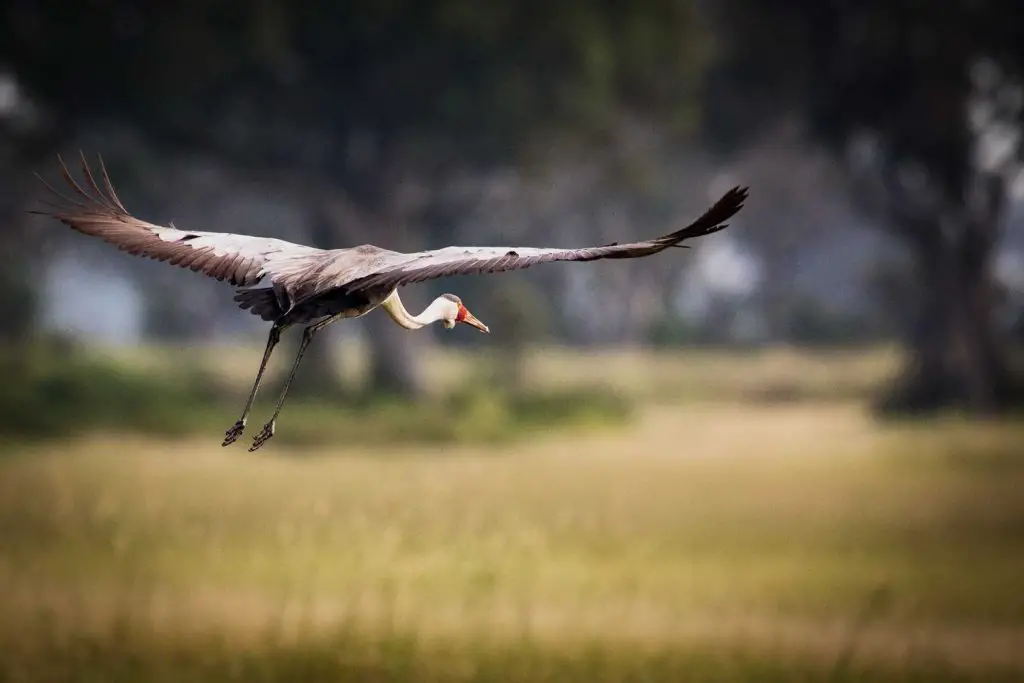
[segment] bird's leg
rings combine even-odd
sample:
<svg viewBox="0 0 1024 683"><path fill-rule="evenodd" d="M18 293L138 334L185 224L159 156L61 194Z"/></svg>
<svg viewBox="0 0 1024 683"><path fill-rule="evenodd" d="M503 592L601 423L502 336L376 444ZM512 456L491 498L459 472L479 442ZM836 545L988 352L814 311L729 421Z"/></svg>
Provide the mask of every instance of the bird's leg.
<svg viewBox="0 0 1024 683"><path fill-rule="evenodd" d="M230 428L226 432L222 446L227 446L235 442L243 433L256 395L269 360L273 350L280 341L281 333L290 325L275 323L270 330L266 347L261 363L240 419Z"/></svg>
<svg viewBox="0 0 1024 683"><path fill-rule="evenodd" d="M304 330L299 348L291 369L283 387L271 419L265 425L260 433L254 437L254 442L248 451L253 452L259 448L274 435L276 420L280 413L291 384L294 379L303 356L315 334L336 320L338 316L333 316L307 326Z"/></svg>

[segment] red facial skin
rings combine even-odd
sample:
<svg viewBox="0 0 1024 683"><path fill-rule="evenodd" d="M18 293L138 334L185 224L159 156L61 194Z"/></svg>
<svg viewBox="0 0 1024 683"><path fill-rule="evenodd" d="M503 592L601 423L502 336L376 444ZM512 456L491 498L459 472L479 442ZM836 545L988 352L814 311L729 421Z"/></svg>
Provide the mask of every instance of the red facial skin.
<svg viewBox="0 0 1024 683"><path fill-rule="evenodd" d="M489 333L489 329L462 305L460 303L456 319L456 323L465 323L475 328L484 333Z"/></svg>

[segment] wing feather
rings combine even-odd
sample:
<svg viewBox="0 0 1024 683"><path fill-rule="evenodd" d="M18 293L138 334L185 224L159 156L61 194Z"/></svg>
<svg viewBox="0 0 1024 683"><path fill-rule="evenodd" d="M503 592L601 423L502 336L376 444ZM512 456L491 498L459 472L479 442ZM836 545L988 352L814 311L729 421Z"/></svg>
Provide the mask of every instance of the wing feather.
<svg viewBox="0 0 1024 683"><path fill-rule="evenodd" d="M74 179L63 160L59 156L63 177L78 198L67 197L39 178L62 203L52 204L52 210L30 212L52 217L81 233L99 238L128 253L157 260L205 274L210 277L239 286L255 285L269 275L272 281L295 279L308 268L317 266L328 257L326 251L277 239L227 233L188 231L152 224L133 217L124 206L114 189L101 157L99 161L103 186L97 182L85 158L80 155L85 187Z"/></svg>
<svg viewBox="0 0 1024 683"><path fill-rule="evenodd" d="M453 275L489 273L523 269L542 263L558 261L590 261L604 259L637 258L651 255L671 247L684 246L681 242L717 232L727 227L726 221L740 211L748 194L746 187L733 187L702 215L690 224L674 232L646 241L624 244L614 243L602 246L570 249L503 247L450 247L412 254L390 252L389 258L368 275L333 284L351 292L379 289L389 289L427 280Z"/></svg>

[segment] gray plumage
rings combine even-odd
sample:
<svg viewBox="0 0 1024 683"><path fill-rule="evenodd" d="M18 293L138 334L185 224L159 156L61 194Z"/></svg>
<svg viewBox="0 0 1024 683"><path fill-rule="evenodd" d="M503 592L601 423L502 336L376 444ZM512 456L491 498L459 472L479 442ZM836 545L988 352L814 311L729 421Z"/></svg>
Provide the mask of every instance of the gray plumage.
<svg viewBox="0 0 1024 683"><path fill-rule="evenodd" d="M537 264L560 261L579 262L649 256L696 237L709 235L728 227L726 222L742 208L748 189L735 186L691 224L668 234L645 241L570 249L559 248L454 246L412 253L398 252L367 244L349 248L325 250L273 238L225 233L184 230L149 223L133 217L120 201L100 158L102 186L97 181L82 154L83 185L77 182L59 157L63 177L78 198L66 196L46 185L62 201L47 211L31 212L50 216L84 234L100 238L123 251L196 271L239 287L235 299L241 308L274 323L261 369L249 401L250 406L262 372L281 331L294 324L311 322L291 374L312 334L336 319L361 316L383 304L394 318L392 299L397 303L397 290L405 285L453 275L492 273L525 269ZM467 322L487 331L465 308L457 296L444 295L460 311L458 319L445 319L445 323ZM273 419L258 439L254 449L273 434ZM225 439L225 445L238 438L249 408L235 427L237 433Z"/></svg>

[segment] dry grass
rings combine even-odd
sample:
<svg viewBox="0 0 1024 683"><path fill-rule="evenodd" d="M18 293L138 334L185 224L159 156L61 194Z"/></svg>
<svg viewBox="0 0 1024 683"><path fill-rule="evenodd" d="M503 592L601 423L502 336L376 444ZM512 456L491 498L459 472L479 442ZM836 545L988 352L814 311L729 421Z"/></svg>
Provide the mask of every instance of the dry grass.
<svg viewBox="0 0 1024 683"><path fill-rule="evenodd" d="M283 447L258 457L200 442L173 445L112 435L51 447L28 448L0 462L0 580L8 596L0 623L0 680L27 672L27 681L89 669L140 681L174 666L219 680L676 680L786 680L820 678L848 645L858 614L881 585L886 598L856 641L855 670L876 680L1009 680L1024 675L1024 482L1024 426L957 422L880 429L851 404L748 406L706 402L652 409L632 428L615 435L557 437L490 449L477 446L325 449L292 457ZM296 675L296 661L321 673Z"/></svg>

